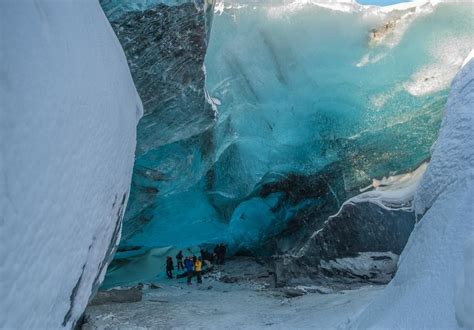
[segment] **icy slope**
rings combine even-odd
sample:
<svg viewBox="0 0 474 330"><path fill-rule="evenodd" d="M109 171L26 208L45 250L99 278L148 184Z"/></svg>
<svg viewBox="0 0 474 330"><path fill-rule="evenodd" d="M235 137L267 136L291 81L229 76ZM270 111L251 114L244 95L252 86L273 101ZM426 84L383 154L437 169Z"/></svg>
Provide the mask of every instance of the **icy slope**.
<svg viewBox="0 0 474 330"><path fill-rule="evenodd" d="M474 237L473 199L474 189L474 129L473 125L474 111L474 61L470 60L463 68L453 83L446 107L441 129L429 166L423 177L415 197L415 208L419 213L424 214L411 236L400 258L399 269L394 279L386 289L352 325L357 328L456 328L462 326L469 328L474 326L473 310L472 249L472 241Z"/></svg>
<svg viewBox="0 0 474 330"><path fill-rule="evenodd" d="M91 294L102 281L106 268L120 237L121 222L129 193L135 146L136 124L142 113L142 106L132 81L123 52L97 1L0 1L0 49L2 68L0 79L0 257L0 289L1 295L0 328L39 329L72 328L83 311Z"/></svg>

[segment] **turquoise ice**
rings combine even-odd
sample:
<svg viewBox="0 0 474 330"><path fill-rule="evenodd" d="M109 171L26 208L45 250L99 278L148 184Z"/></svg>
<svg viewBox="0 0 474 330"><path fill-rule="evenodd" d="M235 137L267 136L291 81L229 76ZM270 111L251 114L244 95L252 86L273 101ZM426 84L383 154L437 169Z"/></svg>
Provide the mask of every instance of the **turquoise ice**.
<svg viewBox="0 0 474 330"><path fill-rule="evenodd" d="M233 251L251 251L259 253L272 253L275 240L292 226L307 227L309 231L317 228L327 216L336 212L342 203L372 183L372 179L411 171L430 157L430 149L436 139L450 83L474 43L472 26L473 14L468 3L427 4L388 13L347 3L340 7L328 8L306 1L225 2L217 3L205 62L206 84L210 102L217 110L216 123L196 135L155 148L137 158L136 167L156 170L161 178L152 184L157 193L145 211L140 211L146 220L143 224L131 218L125 223L121 247L136 246L141 251L168 246L203 246L225 241ZM130 206L138 204L132 192Z"/></svg>

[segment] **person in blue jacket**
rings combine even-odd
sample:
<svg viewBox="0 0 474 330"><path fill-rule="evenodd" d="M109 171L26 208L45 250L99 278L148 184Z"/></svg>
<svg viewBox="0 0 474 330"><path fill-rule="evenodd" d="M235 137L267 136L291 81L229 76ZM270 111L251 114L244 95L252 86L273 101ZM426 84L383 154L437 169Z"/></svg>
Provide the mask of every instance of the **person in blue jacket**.
<svg viewBox="0 0 474 330"><path fill-rule="evenodd" d="M187 284L189 285L193 284L191 283L192 279L194 270L194 264L193 259L191 256L187 258L184 263L187 271Z"/></svg>

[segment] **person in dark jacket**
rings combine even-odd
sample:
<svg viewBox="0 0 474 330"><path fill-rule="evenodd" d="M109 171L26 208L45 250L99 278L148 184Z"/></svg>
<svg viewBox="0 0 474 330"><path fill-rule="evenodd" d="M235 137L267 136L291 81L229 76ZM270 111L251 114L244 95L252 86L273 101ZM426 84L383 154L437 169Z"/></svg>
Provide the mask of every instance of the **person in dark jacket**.
<svg viewBox="0 0 474 330"><path fill-rule="evenodd" d="M207 260L208 261L212 263L212 255L207 249L203 249L202 251L201 249L201 257L203 262Z"/></svg>
<svg viewBox="0 0 474 330"><path fill-rule="evenodd" d="M219 255L218 253L219 260L219 264L223 264L225 263L226 251L226 247L222 242L219 246Z"/></svg>
<svg viewBox="0 0 474 330"><path fill-rule="evenodd" d="M183 255L181 249L177 255L176 256L177 264L178 272L180 269L184 270L183 259Z"/></svg>
<svg viewBox="0 0 474 330"><path fill-rule="evenodd" d="M174 269L173 261L171 256L168 256L166 260L166 269L167 277L170 279L174 278L172 273Z"/></svg>
<svg viewBox="0 0 474 330"><path fill-rule="evenodd" d="M218 264L220 260L219 257L219 245L217 244L214 248L213 253L214 251L214 255L213 256L215 260L215 263Z"/></svg>
<svg viewBox="0 0 474 330"><path fill-rule="evenodd" d="M187 274L187 284L189 285L193 284L191 283L192 279L194 270L194 266L193 257L189 256L185 261L184 264L186 268Z"/></svg>

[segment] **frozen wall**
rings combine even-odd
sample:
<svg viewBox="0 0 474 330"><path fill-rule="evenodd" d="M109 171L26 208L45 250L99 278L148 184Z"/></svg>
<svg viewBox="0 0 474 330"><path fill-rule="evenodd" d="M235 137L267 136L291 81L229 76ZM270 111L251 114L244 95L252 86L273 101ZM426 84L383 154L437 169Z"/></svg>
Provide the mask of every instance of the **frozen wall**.
<svg viewBox="0 0 474 330"><path fill-rule="evenodd" d="M39 329L72 328L84 310L90 296L101 282L120 237L121 223L129 194L135 147L136 125L142 113L142 106L132 81L125 57L118 41L97 1L7 1L0 2L0 49L2 68L0 78L0 196L0 290L1 294L0 329Z"/></svg>
<svg viewBox="0 0 474 330"><path fill-rule="evenodd" d="M470 60L461 71L453 83L445 111L439 137L434 148L432 159L418 189L415 199L415 207L421 218L400 258L398 272L383 294L374 301L352 326L359 328L433 328L452 329L460 327L471 329L474 325L473 309L474 305L473 282L472 278L474 226L473 210L474 162L474 61Z"/></svg>
<svg viewBox="0 0 474 330"><path fill-rule="evenodd" d="M471 26L472 12L470 4L433 1L420 1L387 8L361 6L352 0L331 1L217 1L213 18L209 14L213 1L177 3L151 1L138 8L128 6L131 1L102 2L125 50L137 88L144 101L145 115L138 129L138 149L129 207L126 212L123 237L115 271L132 255L144 255L156 248L196 246L226 241L232 250L262 254L285 253L296 247L303 247L314 232L321 229L328 216L335 214L346 200L358 194L375 179L411 172L430 157L430 148L436 139L450 83L474 43ZM107 7L124 11L118 17ZM147 280L138 273L136 280Z"/></svg>
<svg viewBox="0 0 474 330"><path fill-rule="evenodd" d="M194 151L195 146L205 145L211 135L200 137L201 133L207 131L214 125L216 112L208 100L205 85L204 61L210 33L214 1L183 1L179 4L174 2L160 1L105 1L101 3L124 49L131 71L132 76L144 105L144 115L138 126L136 161L132 181L132 189L124 223L124 239L133 235L152 219L156 204L157 196L166 193L163 184L170 183L173 190L176 185L186 185L188 173L199 178L202 174L200 158L208 158L205 154L212 152L211 148L203 148L199 151ZM163 172L156 163L167 163L173 168L173 172ZM196 161L191 161L190 152L196 156Z"/></svg>

